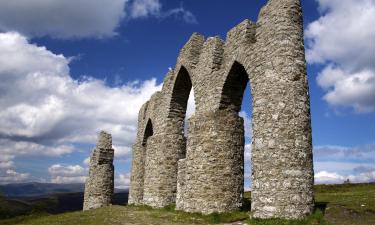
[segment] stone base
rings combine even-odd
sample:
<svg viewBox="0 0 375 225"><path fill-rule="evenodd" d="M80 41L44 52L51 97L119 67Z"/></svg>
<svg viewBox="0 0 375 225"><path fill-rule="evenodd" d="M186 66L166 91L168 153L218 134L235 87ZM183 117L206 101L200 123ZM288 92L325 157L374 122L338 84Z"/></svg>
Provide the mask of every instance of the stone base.
<svg viewBox="0 0 375 225"><path fill-rule="evenodd" d="M143 204L144 181L145 159L145 157L146 147L141 144L143 143L137 143L133 145L132 166L131 183L131 187L129 191L129 195L128 204L140 205Z"/></svg>
<svg viewBox="0 0 375 225"><path fill-rule="evenodd" d="M83 210L95 209L101 207L110 205L112 203L112 199L114 187L114 182L113 184L114 176L114 169L113 165L109 164L104 164L100 165L91 166L90 170L90 175L87 182L86 182L84 199Z"/></svg>
<svg viewBox="0 0 375 225"><path fill-rule="evenodd" d="M189 136L187 147L187 158L179 163L178 197L176 208L189 212L198 212L206 214L217 212L225 212L239 209L242 205L244 178L244 130L243 119L235 113L222 111L196 116L190 117Z"/></svg>
<svg viewBox="0 0 375 225"><path fill-rule="evenodd" d="M181 154L179 152L185 151L186 141L182 134L177 134L173 135L157 135L149 137L148 142L147 140L146 156L144 188L143 203L146 205L157 208L161 208L175 203L176 199L177 181L177 163Z"/></svg>

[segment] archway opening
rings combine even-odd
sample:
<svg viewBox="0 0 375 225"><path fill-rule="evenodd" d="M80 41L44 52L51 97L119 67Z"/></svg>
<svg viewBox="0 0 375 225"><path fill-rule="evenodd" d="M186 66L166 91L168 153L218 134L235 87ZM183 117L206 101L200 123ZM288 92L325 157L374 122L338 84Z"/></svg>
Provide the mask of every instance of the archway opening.
<svg viewBox="0 0 375 225"><path fill-rule="evenodd" d="M149 119L146 125L145 132L144 130L144 135L142 143L143 146L146 146L147 145L147 141L150 136L153 136L154 130L153 132L153 127L151 119Z"/></svg>
<svg viewBox="0 0 375 225"><path fill-rule="evenodd" d="M187 105L190 93L192 89L192 84L191 80L190 75L186 68L182 66L179 71L176 78L173 89L170 106L169 114L169 118L175 118L180 120L178 121L183 121L185 117L187 108ZM183 131L182 129L181 132Z"/></svg>
<svg viewBox="0 0 375 225"><path fill-rule="evenodd" d="M223 110L223 109L239 113L242 105L244 93L247 86L249 80L248 75L244 67L238 62L234 62L230 70L227 78L224 84L222 95L220 103L220 109Z"/></svg>
<svg viewBox="0 0 375 225"><path fill-rule="evenodd" d="M194 93L194 89L192 86L188 100L186 114L184 122L184 134L185 138L188 138L188 135L189 123L188 121L190 117L194 114L195 110L195 100Z"/></svg>
<svg viewBox="0 0 375 225"><path fill-rule="evenodd" d="M185 147L180 151L181 158L185 158L186 154L186 138L188 135L188 124L187 119L191 116L195 109L194 95L192 85L191 78L189 73L187 69L182 65L176 77L171 98L169 113L169 118L173 119L174 126L176 126L177 133L183 135L185 142Z"/></svg>
<svg viewBox="0 0 375 225"><path fill-rule="evenodd" d="M228 111L230 113L238 113L239 116L243 118L244 122L244 152L242 158L244 178L244 188L245 192L250 191L251 187L251 153L252 131L252 100L251 89L249 83L249 75L243 65L236 61L235 61L232 66L227 77L223 89L219 109Z"/></svg>

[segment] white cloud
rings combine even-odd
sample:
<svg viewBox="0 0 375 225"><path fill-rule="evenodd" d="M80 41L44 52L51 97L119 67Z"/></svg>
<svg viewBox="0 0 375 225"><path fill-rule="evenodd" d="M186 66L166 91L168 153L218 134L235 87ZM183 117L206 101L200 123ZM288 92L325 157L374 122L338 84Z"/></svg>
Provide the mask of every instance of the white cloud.
<svg viewBox="0 0 375 225"><path fill-rule="evenodd" d="M306 30L307 54L307 59L309 63L313 63L328 64L318 77L318 84L326 90L327 94L323 97L328 103L334 106L349 107L354 108L356 112L370 112L375 110L375 64L372 62L375 57L375 45L372 44L375 39L375 29L373 29L373 21L375 21L375 2L371 0L317 0L319 4L321 15L319 19L309 24Z"/></svg>
<svg viewBox="0 0 375 225"><path fill-rule="evenodd" d="M0 136L10 138L28 140L53 140L61 142L93 142L96 138L96 132L100 129L107 130L112 133L115 142L120 140L124 144L130 144L134 138L137 122L138 111L143 103L156 91L161 89L161 85L157 85L155 79L143 82L137 82L114 88L107 87L105 82L88 77L80 81L73 80L69 74L69 60L61 55L56 55L44 48L28 43L26 38L16 33L0 33L0 76L2 80L0 91L2 95L0 102L0 121L2 125L0 129Z"/></svg>
<svg viewBox="0 0 375 225"><path fill-rule="evenodd" d="M124 18L131 19L135 19L148 17L165 18L173 16L180 18L188 23L197 23L196 17L182 6L165 11L162 10L162 5L159 0L99 0L95 1L89 0L63 0L13 0L11 1L0 1L0 31L6 32L15 31L19 32L29 37L35 37L48 36L61 39L82 38L92 37L99 38L111 37L117 34L116 30Z"/></svg>
<svg viewBox="0 0 375 225"><path fill-rule="evenodd" d="M249 144L245 144L244 153L244 159L245 161L250 163L251 161L251 150L252 148L251 143L247 143Z"/></svg>
<svg viewBox="0 0 375 225"><path fill-rule="evenodd" d="M161 4L159 1L160 0L134 0L131 5L130 7L131 17L136 18L142 17L146 17L150 15L159 15L161 10L162 5Z"/></svg>
<svg viewBox="0 0 375 225"><path fill-rule="evenodd" d="M309 47L307 51L307 58L310 63L318 62L318 63L330 61L334 61L344 65L346 67L356 69L371 65L374 69L373 60L375 53L375 47L372 43L375 38L375 30L373 29L373 22L375 19L375 2L372 0L317 0L319 4L322 16L317 20L309 24L306 30L306 36Z"/></svg>
<svg viewBox="0 0 375 225"><path fill-rule="evenodd" d="M375 145L372 144L354 147L336 146L332 145L318 146L314 147L314 160L315 182L328 184L337 183L342 183L348 179L353 183L374 182L375 180Z"/></svg>
<svg viewBox="0 0 375 225"><path fill-rule="evenodd" d="M55 164L51 166L48 169L49 174L52 176L51 181L53 183L84 183L87 177L87 168L84 168L79 165L67 165Z"/></svg>
<svg viewBox="0 0 375 225"><path fill-rule="evenodd" d="M0 161L0 169L6 169L14 167L14 162L12 161Z"/></svg>
<svg viewBox="0 0 375 225"><path fill-rule="evenodd" d="M365 173L361 173L357 175L350 175L344 176L334 172L321 171L316 174L315 175L315 183L318 184L340 184L348 180L352 183L360 183L375 182L375 170L370 172Z"/></svg>
<svg viewBox="0 0 375 225"><path fill-rule="evenodd" d="M130 149L135 137L137 126L138 112L142 104L148 100L153 93L161 89L161 84L158 86L155 79L142 82L138 81L116 87L108 87L104 81L86 77L79 81L73 79L69 73L69 59L62 55L57 55L43 47L32 44L23 36L17 33L12 32L8 33L0 33L0 122L0 141L1 167L8 168L12 165L15 157L22 156L40 155L54 157L71 153L77 150L73 146L78 143L89 144L95 144L98 130L106 130L112 134L114 143L116 147L116 157L130 157ZM53 179L57 182L64 182L72 179L61 176Z"/></svg>
<svg viewBox="0 0 375 225"><path fill-rule="evenodd" d="M184 121L184 132L185 136L188 136L189 123L188 121L191 116L195 113L195 107L196 109L195 100L194 91L193 87L192 87L190 92L187 105L186 114Z"/></svg>
<svg viewBox="0 0 375 225"><path fill-rule="evenodd" d="M74 150L72 146L64 145L47 146L31 142L23 141L14 141L0 138L0 183L7 183L22 182L34 180L41 180L31 176L27 173L20 173L15 171L16 165L14 159L19 156L43 156L54 157L59 156L70 153Z"/></svg>
<svg viewBox="0 0 375 225"><path fill-rule="evenodd" d="M130 8L130 17L133 18L144 18L152 16L157 18L164 19L169 17L173 17L180 18L187 23L193 24L197 23L197 20L193 13L192 13L184 8L182 4L180 7L167 10L168 11L163 11L161 2L158 0L135 0L131 3Z"/></svg>
<svg viewBox="0 0 375 225"><path fill-rule="evenodd" d="M0 158L0 173L3 168L3 170L5 169L9 169L14 167L14 163L13 161L14 157L13 155L2 152L2 154Z"/></svg>
<svg viewBox="0 0 375 225"><path fill-rule="evenodd" d="M314 159L317 161L340 161L343 163L346 161L359 161L363 163L366 162L375 162L375 144L369 144L369 145L353 147L336 146L332 145L314 146Z"/></svg>
<svg viewBox="0 0 375 225"><path fill-rule="evenodd" d="M187 23L192 24L197 24L198 22L194 14L191 12L187 10L181 5L181 6L177 8L171 9L161 14L160 17L165 18L169 17L173 17L180 18Z"/></svg>
<svg viewBox="0 0 375 225"><path fill-rule="evenodd" d="M79 165L67 165L65 166L60 164L56 164L51 166L48 168L48 171L51 175L56 176L60 175L61 176L75 176L82 175L86 174L87 171L82 167Z"/></svg>
<svg viewBox="0 0 375 225"><path fill-rule="evenodd" d="M126 173L124 174L119 174L119 176L115 178L115 187L121 189L128 189L130 185L130 177L131 177L130 173Z"/></svg>
<svg viewBox="0 0 375 225"><path fill-rule="evenodd" d="M132 151L132 150L131 146L120 146L114 145L113 147L115 151L114 153L116 158L125 158L131 155Z"/></svg>
<svg viewBox="0 0 375 225"><path fill-rule="evenodd" d="M91 165L90 164L90 157L88 157L84 159L83 164L87 166Z"/></svg>
<svg viewBox="0 0 375 225"><path fill-rule="evenodd" d="M330 160L332 161L314 161L314 171L316 172L325 171L333 173L333 172L341 174L346 175L353 173L358 173L356 169L362 166L370 167L374 167L375 165L374 163L353 162L348 162L336 161Z"/></svg>
<svg viewBox="0 0 375 225"><path fill-rule="evenodd" d="M239 114L240 117L243 117L244 121L244 127L245 133L245 137L250 139L251 141L252 137L252 120L250 116L244 111L241 111Z"/></svg>
<svg viewBox="0 0 375 225"><path fill-rule="evenodd" d="M335 184L342 183L346 180L345 177L340 175L336 173L332 173L324 171L322 171L315 174L315 183L320 184Z"/></svg>
<svg viewBox="0 0 375 225"><path fill-rule="evenodd" d="M11 169L6 169L8 170L2 171L0 169L0 184L11 183L16 183L26 181L30 176L30 174L26 173L19 173Z"/></svg>
<svg viewBox="0 0 375 225"><path fill-rule="evenodd" d="M0 30L7 31L18 31L29 36L42 36L47 35L60 38L104 37L116 35L115 31L121 19L125 17L125 7L128 0L99 0L95 1L89 0L47 0L14 0L10 1L0 1Z"/></svg>
<svg viewBox="0 0 375 225"><path fill-rule="evenodd" d="M196 106L195 103L194 89L192 88L189 95L187 107L186 113L186 117L184 118L189 118L194 114Z"/></svg>
<svg viewBox="0 0 375 225"><path fill-rule="evenodd" d="M85 176L70 177L58 176L51 179L52 184L53 183L85 183L87 177Z"/></svg>
<svg viewBox="0 0 375 225"><path fill-rule="evenodd" d="M350 74L338 67L333 67L332 65L328 65L317 77L318 84L326 90L327 90L327 94L323 97L327 102L334 106L352 107L357 112L369 112L374 111L375 107L375 69L374 71L367 69L357 72Z"/></svg>

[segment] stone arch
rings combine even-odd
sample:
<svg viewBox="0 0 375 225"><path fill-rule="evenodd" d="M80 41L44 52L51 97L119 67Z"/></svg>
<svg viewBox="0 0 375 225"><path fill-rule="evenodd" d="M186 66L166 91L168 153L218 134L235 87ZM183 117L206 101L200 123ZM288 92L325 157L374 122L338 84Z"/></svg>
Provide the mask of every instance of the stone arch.
<svg viewBox="0 0 375 225"><path fill-rule="evenodd" d="M244 92L249 82L249 75L243 65L236 61L235 60L230 69L223 86L219 106L219 110L226 110L235 112L239 113L241 110L241 108Z"/></svg>
<svg viewBox="0 0 375 225"><path fill-rule="evenodd" d="M178 152L179 156L178 158L185 158L186 154L186 147L185 126L185 121L187 109L187 106L190 94L193 89L193 84L190 71L185 66L181 65L179 69L173 84L172 85L172 89L169 106L168 116L167 121L172 122L167 125L176 135L182 135L177 139L182 139L182 144L180 147Z"/></svg>
<svg viewBox="0 0 375 225"><path fill-rule="evenodd" d="M171 98L169 106L168 118L174 118L181 119L183 120L185 116L188 100L192 87L192 83L190 74L186 68L187 67L181 66L179 71L177 74L173 87L171 95Z"/></svg>
<svg viewBox="0 0 375 225"><path fill-rule="evenodd" d="M187 104L192 86L192 79L187 67L181 65L173 77L172 82L168 83L168 87L164 92L166 100L166 108L162 110L167 114L155 114L155 119L162 120L162 129L158 127L157 131L148 142L146 151L144 192L143 199L144 204L154 207L163 207L167 205L174 204L176 200L177 182L178 160L186 157L186 139L184 135L184 120L186 116Z"/></svg>
<svg viewBox="0 0 375 225"><path fill-rule="evenodd" d="M147 144L147 140L151 135L152 137L154 133L153 126L151 119L149 119L146 125L143 137L142 144L144 146L148 145Z"/></svg>
<svg viewBox="0 0 375 225"><path fill-rule="evenodd" d="M244 120L237 114L241 109L243 93L249 78L251 80L253 137L252 148L252 217L257 218L302 218L312 212L314 204L313 193L313 171L310 109L303 37L303 24L300 0L268 0L267 4L263 7L256 23L245 21L228 33L226 43L214 39L204 42L203 36L194 34L180 52L176 68L168 73L161 92L151 98L146 118L151 114L155 124L153 136L149 136L146 146L142 146L143 132L147 121L140 117L137 141L133 146L132 180L129 203L141 203L154 207L163 207L176 202L176 208L189 212L209 213L235 210L242 206L243 180L243 162L244 140ZM188 98L194 83L196 93L197 107L195 115L189 119L189 136L187 142L183 134L183 127ZM147 148L147 158L143 157L144 148ZM246 70L252 73L246 79ZM186 157L181 158L182 154L187 149ZM145 169L143 186L143 167Z"/></svg>
<svg viewBox="0 0 375 225"><path fill-rule="evenodd" d="M242 64L235 61L228 70L222 71L222 82L217 87L219 97L216 102L220 105L207 112L201 112L190 119L190 124L192 133L187 142L187 157L183 160L179 162L178 181L178 189L176 205L177 209L181 209L190 212L199 212L208 213L238 210L242 205L244 185L244 122L242 117L238 114L241 109L243 95L249 80L249 76Z"/></svg>

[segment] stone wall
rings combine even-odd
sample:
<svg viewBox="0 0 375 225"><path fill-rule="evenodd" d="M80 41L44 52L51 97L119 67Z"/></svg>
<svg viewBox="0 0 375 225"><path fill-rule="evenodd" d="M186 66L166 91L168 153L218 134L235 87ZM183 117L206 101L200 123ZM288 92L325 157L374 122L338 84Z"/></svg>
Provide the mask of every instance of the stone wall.
<svg viewBox="0 0 375 225"><path fill-rule="evenodd" d="M301 8L299 0L269 0L260 13L257 23L246 20L229 31L225 41L217 37L206 38L195 32L181 50L174 69L166 75L162 90L154 94L139 112L137 139L133 147L133 158L130 196L129 203L161 207L172 204L183 211L208 213L223 212L240 208L242 204L244 176L244 132L243 119L239 117L244 90L249 82L252 95L252 123L253 127L252 154L252 216L258 218L301 218L311 213L313 209L313 174L309 94L306 70ZM184 121L188 96L193 86L196 106L195 114L189 119L189 133L187 141L184 135Z"/></svg>
<svg viewBox="0 0 375 225"><path fill-rule="evenodd" d="M114 153L114 149L112 149L112 140L111 135L106 133L104 131L100 132L96 148L93 151L90 158L90 163L89 176L86 181L85 188L84 199L84 203L83 210L88 210L110 205L112 201L112 197L114 192L114 168L113 163Z"/></svg>

